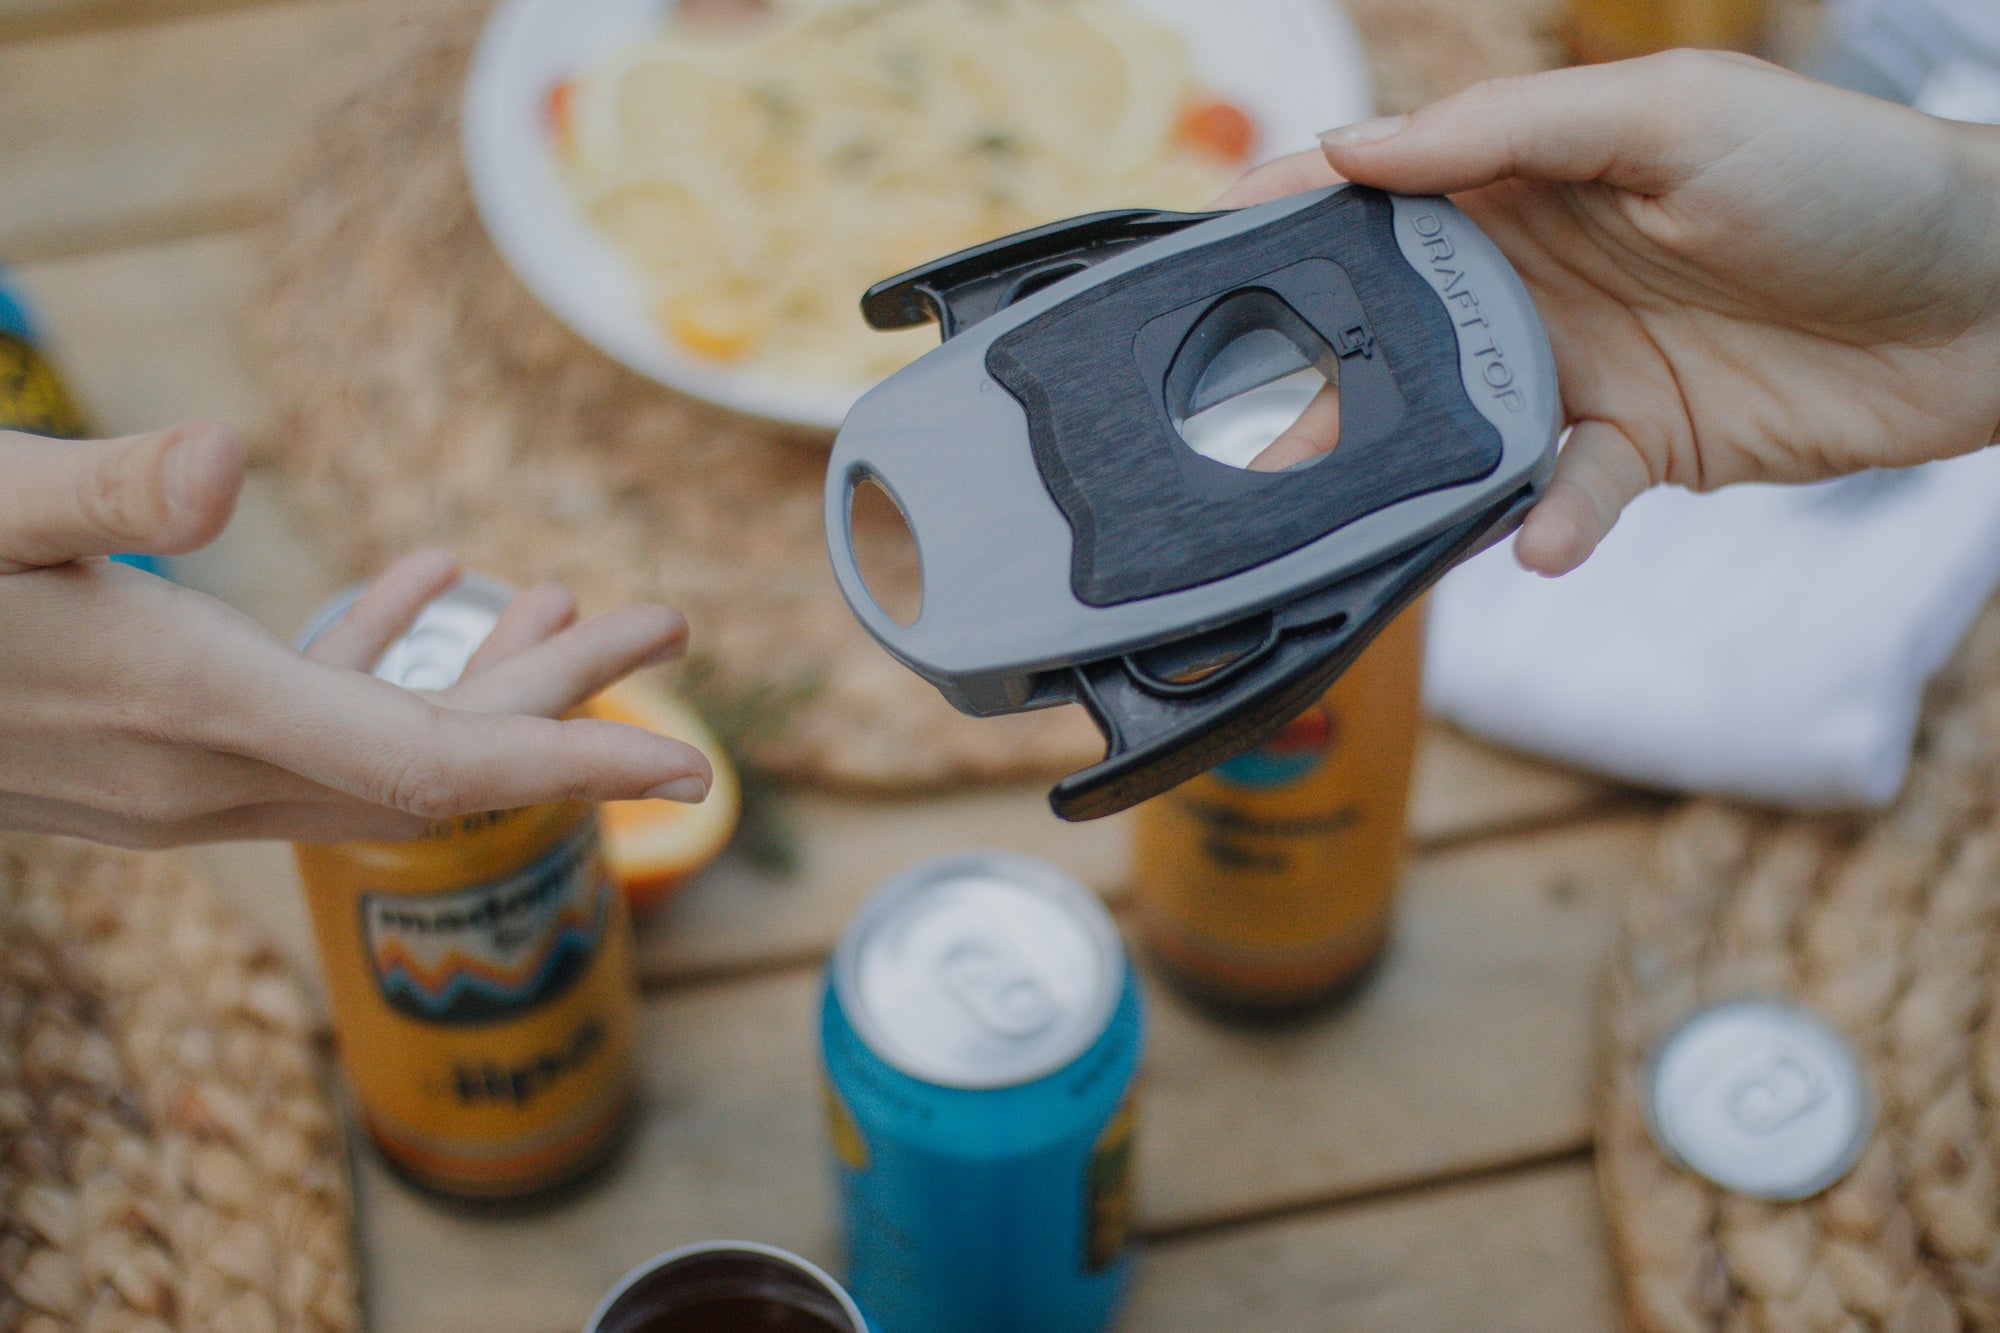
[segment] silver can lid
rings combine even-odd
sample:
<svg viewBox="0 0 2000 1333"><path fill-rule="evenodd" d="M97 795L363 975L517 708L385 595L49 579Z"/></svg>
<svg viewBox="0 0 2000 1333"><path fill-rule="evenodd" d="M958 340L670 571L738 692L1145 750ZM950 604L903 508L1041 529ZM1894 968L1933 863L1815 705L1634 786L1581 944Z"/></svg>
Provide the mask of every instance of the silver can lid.
<svg viewBox="0 0 2000 1333"><path fill-rule="evenodd" d="M371 670L374 676L414 690L443 690L457 682L473 654L483 643L516 593L508 584L484 575L469 572L449 591L426 605L405 634L392 643ZM350 610L367 586L364 582L343 590L318 611L298 642L303 650Z"/></svg>
<svg viewBox="0 0 2000 1333"><path fill-rule="evenodd" d="M1739 1000L1710 1007L1695 1014L1660 1043L1649 1064L1645 1105L1650 1130L1661 1149L1684 1167L1738 1194L1779 1201L1809 1198L1837 1182L1857 1162L1872 1132L1873 1109L1861 1063L1850 1044L1824 1020L1799 1006L1766 1000Z"/></svg>
<svg viewBox="0 0 2000 1333"><path fill-rule="evenodd" d="M1057 869L1033 858L1002 852L975 852L925 861L891 880L865 906L841 939L831 967L835 992L853 1028L878 1057L913 1077L948 1087L986 1090L1026 1083L1055 1072L1080 1056L1103 1032L1115 1011L1125 976L1125 958L1115 927L1097 896Z"/></svg>

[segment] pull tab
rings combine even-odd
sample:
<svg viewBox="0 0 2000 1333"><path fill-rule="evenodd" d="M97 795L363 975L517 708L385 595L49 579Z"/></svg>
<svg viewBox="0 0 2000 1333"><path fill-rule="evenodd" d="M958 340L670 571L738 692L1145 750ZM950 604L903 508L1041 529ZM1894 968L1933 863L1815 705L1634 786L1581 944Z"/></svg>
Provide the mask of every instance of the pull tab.
<svg viewBox="0 0 2000 1333"><path fill-rule="evenodd" d="M1125 250L1213 218L1219 213L1190 214L1148 210L1114 210L1045 225L962 250L875 284L862 296L861 311L871 327L885 330L905 328L936 319L946 340L1019 300Z"/></svg>
<svg viewBox="0 0 2000 1333"><path fill-rule="evenodd" d="M1024 958L998 940L988 937L971 937L954 944L939 961L940 979L945 989L956 998L979 1024L1001 1038L1017 1041L1032 1037L1047 1028L1060 1013L1054 996Z"/></svg>
<svg viewBox="0 0 2000 1333"><path fill-rule="evenodd" d="M1745 1133L1764 1136L1778 1131L1822 1102L1828 1093L1825 1085L1808 1063L1793 1050L1780 1044L1757 1051L1746 1063L1724 1099L1729 1115Z"/></svg>

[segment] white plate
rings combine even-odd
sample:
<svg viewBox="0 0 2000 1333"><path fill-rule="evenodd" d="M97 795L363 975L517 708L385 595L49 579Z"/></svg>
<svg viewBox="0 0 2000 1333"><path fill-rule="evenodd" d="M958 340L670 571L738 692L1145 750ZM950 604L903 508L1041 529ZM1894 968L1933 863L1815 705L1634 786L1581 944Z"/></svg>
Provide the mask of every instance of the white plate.
<svg viewBox="0 0 2000 1333"><path fill-rule="evenodd" d="M581 335L628 367L667 386L760 417L832 430L867 385L837 385L745 369L721 368L682 352L660 333L648 313L640 281L620 253L585 220L560 172L541 115L549 88L624 46L661 32L676 0L504 0L491 15L474 54L464 99L464 149L474 200L496 246L537 297ZM1136 0L1138 6L1186 33L1199 75L1209 87L1248 110L1259 128L1259 153L1270 157L1312 146L1316 132L1370 115L1373 99L1362 47L1336 0Z"/></svg>

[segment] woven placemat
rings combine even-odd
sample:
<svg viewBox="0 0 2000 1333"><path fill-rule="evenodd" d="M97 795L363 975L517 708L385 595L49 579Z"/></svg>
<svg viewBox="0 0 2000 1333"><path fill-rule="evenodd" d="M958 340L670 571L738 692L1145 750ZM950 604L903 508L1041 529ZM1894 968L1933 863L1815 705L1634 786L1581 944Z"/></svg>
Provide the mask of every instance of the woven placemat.
<svg viewBox="0 0 2000 1333"><path fill-rule="evenodd" d="M1680 812L1663 836L1656 879L1629 899L1611 974L1598 1118L1598 1174L1632 1319L1645 1331L2000 1328L2000 874L2000 609L1990 607L1928 698L1913 771L1897 804L1874 818L1783 817L1703 801ZM1649 1138L1642 1116L1645 1062L1651 1047L1700 1004L1748 994L1794 998L1828 1018L1851 1038L1869 1068L1878 1126L1856 1170L1821 1197L1774 1205L1731 1196L1670 1165Z"/></svg>
<svg viewBox="0 0 2000 1333"><path fill-rule="evenodd" d="M706 407L630 375L576 338L528 295L491 247L475 216L459 161L458 110L463 73L485 6L472 0L446 0L392 21L356 63L349 94L327 116L270 246L268 287L261 304L268 365L285 412L268 454L305 529L356 576L417 543L444 542L475 566L516 582L565 578L591 609L639 598L661 599L689 613L706 688L771 723L738 738L748 759L780 774L891 789L1067 771L1100 756L1103 746L1078 708L980 722L962 717L876 646L848 614L827 570L820 513L825 444ZM1384 103L1404 106L1485 75L1548 64L1547 0L1365 0L1352 6L1374 50ZM884 549L887 534L868 529L856 544Z"/></svg>
<svg viewBox="0 0 2000 1333"><path fill-rule="evenodd" d="M18 835L0 837L0 1330L47 1333L73 1329L117 1333L346 1333L359 1327L350 1195L313 1009L281 957L260 943L185 860Z"/></svg>

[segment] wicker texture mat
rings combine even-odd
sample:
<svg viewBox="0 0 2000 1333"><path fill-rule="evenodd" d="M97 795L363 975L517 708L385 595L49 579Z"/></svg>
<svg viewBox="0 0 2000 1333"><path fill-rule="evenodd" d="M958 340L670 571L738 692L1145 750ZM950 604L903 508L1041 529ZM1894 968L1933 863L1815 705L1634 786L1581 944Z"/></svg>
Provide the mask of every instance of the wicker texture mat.
<svg viewBox="0 0 2000 1333"><path fill-rule="evenodd" d="M1098 757L1103 746L1078 708L982 722L964 718L878 648L849 615L828 573L820 517L825 444L706 407L630 375L575 338L522 288L492 249L475 217L460 166L457 131L460 84L484 5L450 0L394 23L358 62L351 94L328 116L273 240L262 316L268 364L286 412L269 454L306 529L357 575L416 543L445 542L475 566L516 582L562 577L595 609L634 597L663 600L688 612L712 688L727 701L805 697L744 742L750 759L779 774L889 789L1066 771ZM1539 24L1548 0L1368 0L1353 7L1377 54L1383 101L1403 106L1486 74L1545 65L1553 54ZM884 551L889 533L868 529L856 544Z"/></svg>
<svg viewBox="0 0 2000 1333"><path fill-rule="evenodd" d="M1657 882L1631 898L1611 977L1598 1129L1598 1172L1633 1320L1644 1330L1896 1330L2000 1329L2000 955L2000 609L1989 609L1928 701L1915 768L1897 805L1866 821L1782 817L1702 803L1683 811L1664 836ZM1827 1193L1798 1204L1767 1204L1729 1196L1668 1164L1649 1139L1640 1109L1647 1052L1698 1005L1740 995L1785 995L1813 1007L1846 1032L1866 1060L1876 1102L1877 1130L1858 1168Z"/></svg>
<svg viewBox="0 0 2000 1333"><path fill-rule="evenodd" d="M117 852L26 836L0 836L0 1331L131 1333L346 1333L359 1327L350 1201L337 1123L328 1099L314 1013L284 962L256 940L182 858Z"/></svg>

